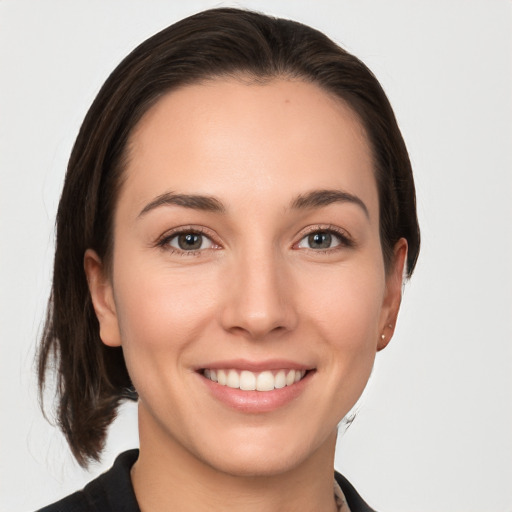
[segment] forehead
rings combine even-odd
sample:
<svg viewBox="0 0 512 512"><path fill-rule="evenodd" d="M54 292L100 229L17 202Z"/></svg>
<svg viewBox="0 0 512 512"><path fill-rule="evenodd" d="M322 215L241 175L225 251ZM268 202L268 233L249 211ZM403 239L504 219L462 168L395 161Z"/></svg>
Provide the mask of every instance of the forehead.
<svg viewBox="0 0 512 512"><path fill-rule="evenodd" d="M299 194L311 189L338 187L366 197L370 203L377 199L371 151L364 128L353 110L342 101L313 84L301 81L275 80L260 84L232 80L216 79L201 84L186 86L165 95L143 116L130 137L125 180L120 195L128 195L131 203L141 205L148 199L164 192L201 193L219 196L275 195L277 191Z"/></svg>

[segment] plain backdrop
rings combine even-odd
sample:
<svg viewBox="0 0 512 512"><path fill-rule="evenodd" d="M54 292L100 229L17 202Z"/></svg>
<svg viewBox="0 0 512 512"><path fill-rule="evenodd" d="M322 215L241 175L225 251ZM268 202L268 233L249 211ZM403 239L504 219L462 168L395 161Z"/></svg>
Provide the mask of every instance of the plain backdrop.
<svg viewBox="0 0 512 512"><path fill-rule="evenodd" d="M336 464L372 506L383 512L512 512L512 2L508 0L319 0L267 0L232 3L207 1L87 0L38 1L0 0L0 448L0 511L31 511L79 488L109 466L118 452L137 445L135 405L124 407L111 432L102 465L91 466L89 474L78 468L57 429L46 423L38 407L33 358L48 295L52 261L54 217L69 151L86 111L109 72L138 43L173 22L206 7L236 4L304 22L320 29L366 62L382 83L394 107L412 159L417 186L423 245L417 270L406 289L396 335L388 348L378 355L373 376L361 402L357 418L339 442Z"/></svg>

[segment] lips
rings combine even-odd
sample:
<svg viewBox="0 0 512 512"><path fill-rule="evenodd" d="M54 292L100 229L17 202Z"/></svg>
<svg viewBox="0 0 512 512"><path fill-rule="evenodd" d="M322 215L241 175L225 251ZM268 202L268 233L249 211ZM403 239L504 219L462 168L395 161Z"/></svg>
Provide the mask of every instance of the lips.
<svg viewBox="0 0 512 512"><path fill-rule="evenodd" d="M284 368L272 370L267 370L256 372L231 368L221 368L215 369L211 368L207 368L202 371L203 376L211 381L233 389L239 389L245 391L257 391L266 392L290 386L302 380L306 374L306 370L288 368Z"/></svg>
<svg viewBox="0 0 512 512"><path fill-rule="evenodd" d="M194 369L203 384L211 395L216 401L232 410L246 414L255 414L270 413L279 409L296 403L299 398L310 386L313 381L316 370L314 366L300 362L287 359L268 359L264 360L236 359L205 362Z"/></svg>

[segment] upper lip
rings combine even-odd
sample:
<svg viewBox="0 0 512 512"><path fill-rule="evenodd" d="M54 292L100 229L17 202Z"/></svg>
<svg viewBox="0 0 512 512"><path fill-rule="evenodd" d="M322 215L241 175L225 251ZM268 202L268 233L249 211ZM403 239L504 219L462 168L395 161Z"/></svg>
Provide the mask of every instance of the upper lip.
<svg viewBox="0 0 512 512"><path fill-rule="evenodd" d="M232 369L245 370L253 372L261 372L267 370L294 369L297 370L308 370L312 369L312 366L294 361L282 359L275 359L260 361L251 361L244 359L226 360L209 362L197 367L196 372L205 369Z"/></svg>

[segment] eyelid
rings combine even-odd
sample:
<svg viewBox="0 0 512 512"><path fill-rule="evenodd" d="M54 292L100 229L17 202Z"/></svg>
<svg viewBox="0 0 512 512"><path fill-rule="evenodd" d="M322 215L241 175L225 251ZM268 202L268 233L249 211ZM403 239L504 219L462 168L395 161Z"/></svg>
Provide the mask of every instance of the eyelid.
<svg viewBox="0 0 512 512"><path fill-rule="evenodd" d="M187 254L191 255L210 250L216 250L222 248L222 245L215 233L211 230L203 226L193 225L182 225L171 229L162 234L156 241L154 245L172 253ZM355 247L355 241L348 231L338 226L330 224L319 224L308 226L301 230L295 237L296 241L292 246L293 249L304 249L316 252L325 252L334 251L340 248ZM169 245L170 240L182 234L187 234L193 233L202 235L209 239L214 246L206 249L201 249L186 251L175 248ZM298 245L304 238L316 232L325 232L336 236L340 243L332 248L324 249L317 249L299 248Z"/></svg>
<svg viewBox="0 0 512 512"><path fill-rule="evenodd" d="M297 240L293 245L293 249L304 249L313 251L317 253L322 252L334 251L340 248L350 248L355 246L355 241L348 231L338 226L329 224L320 224L316 225L312 225L305 228L296 235ZM329 233L337 237L340 242L337 246L325 249L319 249L299 248L298 245L304 238L317 232Z"/></svg>
<svg viewBox="0 0 512 512"><path fill-rule="evenodd" d="M153 245L171 253L186 254L191 255L210 250L216 250L222 248L217 236L210 230L204 226L190 225L185 225L181 226L178 226L167 231L160 236ZM172 247L169 243L172 239L183 234L198 234L207 238L211 241L214 247L203 249L185 251L178 248Z"/></svg>

